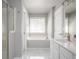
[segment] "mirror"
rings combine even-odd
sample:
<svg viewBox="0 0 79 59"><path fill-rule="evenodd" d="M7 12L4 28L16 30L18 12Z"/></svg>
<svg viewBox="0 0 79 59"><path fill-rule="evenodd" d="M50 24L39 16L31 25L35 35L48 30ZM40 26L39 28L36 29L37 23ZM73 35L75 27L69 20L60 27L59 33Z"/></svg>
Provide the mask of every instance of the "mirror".
<svg viewBox="0 0 79 59"><path fill-rule="evenodd" d="M64 27L65 38L66 38L70 41L74 41L75 38L76 40L76 0L66 0L65 3L65 14Z"/></svg>

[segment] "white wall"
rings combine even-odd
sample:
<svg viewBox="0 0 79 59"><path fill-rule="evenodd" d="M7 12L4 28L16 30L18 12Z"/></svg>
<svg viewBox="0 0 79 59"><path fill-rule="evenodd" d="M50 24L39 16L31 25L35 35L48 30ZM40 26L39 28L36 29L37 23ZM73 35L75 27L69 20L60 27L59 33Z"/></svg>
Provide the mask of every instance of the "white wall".
<svg viewBox="0 0 79 59"><path fill-rule="evenodd" d="M54 17L53 13L54 14L53 10L54 12L53 7L48 14L47 26L47 30L48 38L53 37L53 32L54 34L53 30L54 32L54 22L53 24L54 20L53 15Z"/></svg>
<svg viewBox="0 0 79 59"><path fill-rule="evenodd" d="M54 58L53 57L53 42L54 38L53 40L54 36L54 8L52 8L48 14L48 18L47 29L48 38L50 41L50 59Z"/></svg>
<svg viewBox="0 0 79 59"><path fill-rule="evenodd" d="M21 37L22 39L21 30L21 26L22 14L22 4L21 0L8 0L8 3L10 7L15 8L16 8L17 12L16 10L16 27L14 39L14 50L14 57L20 57L22 54L22 41ZM9 48L12 48L13 46L11 47Z"/></svg>
<svg viewBox="0 0 79 59"><path fill-rule="evenodd" d="M8 35L7 26L7 8L4 7L6 6L3 6L2 11L2 57L3 59L7 59L7 42L8 38L7 40L8 36L7 33ZM3 4L4 4L4 3L3 2Z"/></svg>
<svg viewBox="0 0 79 59"><path fill-rule="evenodd" d="M14 59L15 50L14 45L14 43L15 39L14 41L15 36L15 32L10 32L9 35L9 59Z"/></svg>
<svg viewBox="0 0 79 59"><path fill-rule="evenodd" d="M26 38L28 34L27 35L27 30L29 30L28 26L27 28L29 21L29 17L28 12L24 6L23 1L21 0L8 0L9 6L13 8L16 8L16 21L15 25L16 23L15 27L16 27L14 35L14 39L11 39L14 40L14 44L13 42L14 46L14 52L13 57L21 57L22 56L22 52L27 49L27 38ZM10 48L13 48L13 46L10 46ZM11 43L13 41L9 42Z"/></svg>
<svg viewBox="0 0 79 59"><path fill-rule="evenodd" d="M27 38L28 32L26 31L29 31L29 27L28 29L29 23L29 16L27 11L23 5L22 8L23 9L22 12L22 51L25 51L27 48Z"/></svg>
<svg viewBox="0 0 79 59"><path fill-rule="evenodd" d="M53 51L54 47L53 44L54 46L54 41L52 40L57 39L63 38L63 33L65 33L63 31L64 27L63 29L64 23L64 12L63 5L62 5L57 8L56 9L54 8L51 9L48 15L48 28L47 26L48 32L47 30L48 34L48 38L50 39L50 59L52 59L54 57L53 52L54 54L54 49ZM61 33L62 35L60 35Z"/></svg>
<svg viewBox="0 0 79 59"><path fill-rule="evenodd" d="M64 30L64 5L62 4L61 6L56 9L55 10L55 14L54 27L54 35L55 39L59 39L63 38Z"/></svg>

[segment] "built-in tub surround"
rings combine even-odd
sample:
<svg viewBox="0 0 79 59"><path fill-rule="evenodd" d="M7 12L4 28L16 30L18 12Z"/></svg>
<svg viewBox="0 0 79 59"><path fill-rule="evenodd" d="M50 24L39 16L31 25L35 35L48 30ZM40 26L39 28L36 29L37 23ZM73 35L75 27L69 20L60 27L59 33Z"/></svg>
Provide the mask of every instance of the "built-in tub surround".
<svg viewBox="0 0 79 59"><path fill-rule="evenodd" d="M27 40L49 40L47 38L47 34L45 33L29 33L29 36L27 36Z"/></svg>
<svg viewBox="0 0 79 59"><path fill-rule="evenodd" d="M27 40L27 48L50 48L50 40Z"/></svg>

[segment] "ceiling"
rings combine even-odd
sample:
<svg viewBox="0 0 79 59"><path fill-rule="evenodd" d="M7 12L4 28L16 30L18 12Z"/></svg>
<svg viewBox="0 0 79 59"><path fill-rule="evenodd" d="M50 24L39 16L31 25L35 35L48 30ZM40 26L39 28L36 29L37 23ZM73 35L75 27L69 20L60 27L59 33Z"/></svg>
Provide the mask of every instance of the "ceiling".
<svg viewBox="0 0 79 59"><path fill-rule="evenodd" d="M25 6L30 14L47 14L53 6L57 5L65 0L24 0L24 2Z"/></svg>

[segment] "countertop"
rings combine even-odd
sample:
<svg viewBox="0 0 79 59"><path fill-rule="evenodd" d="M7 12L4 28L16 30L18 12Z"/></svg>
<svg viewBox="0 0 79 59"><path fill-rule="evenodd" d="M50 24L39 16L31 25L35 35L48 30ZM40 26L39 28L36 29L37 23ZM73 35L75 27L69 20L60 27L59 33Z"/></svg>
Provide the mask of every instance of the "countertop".
<svg viewBox="0 0 79 59"><path fill-rule="evenodd" d="M63 40L53 40L62 47L64 48L73 54L76 55L76 44L75 43Z"/></svg>

